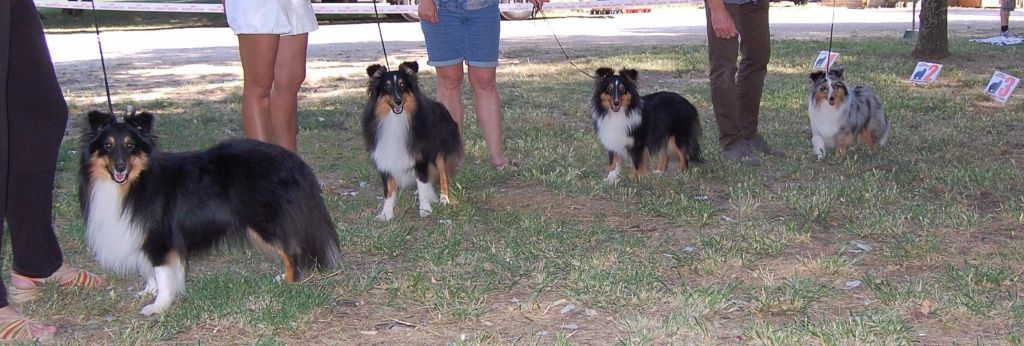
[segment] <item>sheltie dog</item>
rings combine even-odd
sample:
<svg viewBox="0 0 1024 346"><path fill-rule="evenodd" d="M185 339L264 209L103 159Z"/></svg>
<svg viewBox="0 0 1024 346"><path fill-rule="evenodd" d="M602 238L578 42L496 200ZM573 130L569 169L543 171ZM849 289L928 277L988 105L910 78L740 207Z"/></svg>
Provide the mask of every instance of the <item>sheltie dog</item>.
<svg viewBox="0 0 1024 346"><path fill-rule="evenodd" d="M595 88L591 101L591 110L595 131L600 141L608 153L610 167L605 182L611 185L618 182L622 158L628 159L632 164L637 182L651 155L661 155L655 174L666 170L670 153L680 161L680 171L685 174L689 162L699 163L703 162L699 140L702 134L698 111L689 101L677 93L662 91L640 97L637 87L638 72L633 69L622 69L616 75L611 68L603 67L596 70Z"/></svg>
<svg viewBox="0 0 1024 346"><path fill-rule="evenodd" d="M399 189L410 186L415 181L418 193L420 218L432 214L432 204L438 201L442 204L450 203L449 190L450 180L465 156L458 126L444 105L422 95L418 83L418 62L402 62L396 71L388 71L386 67L376 64L369 66L366 71L369 77L367 93L369 97L362 119L363 133L370 157L380 174L384 190L383 206L376 220L387 221L393 219L395 202ZM431 182L439 179L440 196L439 200Z"/></svg>
<svg viewBox="0 0 1024 346"><path fill-rule="evenodd" d="M813 134L812 139L813 149L819 161L825 157L825 148L836 147L839 154L855 143L858 137L867 145L870 152L874 153L878 147L885 146L892 126L886 117L884 108L879 98L872 89L862 86L855 86L849 90L844 80L842 67L834 64L827 73L820 71L813 72L809 76L811 82L808 111Z"/></svg>
<svg viewBox="0 0 1024 346"><path fill-rule="evenodd" d="M285 272L278 278L294 283L303 271L319 267L334 268L340 260L339 239L322 198L318 179L300 157L279 146L251 140L230 140L204 151L183 153L169 153L156 150L153 131L154 118L149 112L127 114L121 123L111 114L94 111L88 114L89 129L82 139L79 194L87 243L101 265L112 271L124 274L139 273L147 282L141 294L155 295L155 302L142 308L141 313L147 316L164 312L184 289L186 264L191 257L224 243L247 238L266 254L281 259Z"/></svg>

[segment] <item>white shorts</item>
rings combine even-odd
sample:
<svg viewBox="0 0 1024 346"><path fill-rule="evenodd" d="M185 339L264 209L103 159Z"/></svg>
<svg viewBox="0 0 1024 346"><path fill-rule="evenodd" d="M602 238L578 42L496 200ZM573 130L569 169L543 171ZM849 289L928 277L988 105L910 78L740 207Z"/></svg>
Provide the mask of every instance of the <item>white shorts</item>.
<svg viewBox="0 0 1024 346"><path fill-rule="evenodd" d="M228 23L236 35L241 34L264 34L297 35L314 31L318 28L315 15L310 0L225 0L225 12Z"/></svg>

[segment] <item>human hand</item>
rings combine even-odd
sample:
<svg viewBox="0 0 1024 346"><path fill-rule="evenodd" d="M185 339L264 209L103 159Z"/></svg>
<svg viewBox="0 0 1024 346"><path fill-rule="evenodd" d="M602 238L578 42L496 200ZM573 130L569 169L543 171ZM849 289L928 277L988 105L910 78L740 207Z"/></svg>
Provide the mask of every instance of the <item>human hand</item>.
<svg viewBox="0 0 1024 346"><path fill-rule="evenodd" d="M710 23L707 25L711 25L716 37L723 39L730 39L736 37L738 34L735 25L722 0L708 0L707 3L710 13Z"/></svg>
<svg viewBox="0 0 1024 346"><path fill-rule="evenodd" d="M421 21L426 21L433 24L436 24L438 20L436 7L433 0L422 0L419 1L417 13Z"/></svg>

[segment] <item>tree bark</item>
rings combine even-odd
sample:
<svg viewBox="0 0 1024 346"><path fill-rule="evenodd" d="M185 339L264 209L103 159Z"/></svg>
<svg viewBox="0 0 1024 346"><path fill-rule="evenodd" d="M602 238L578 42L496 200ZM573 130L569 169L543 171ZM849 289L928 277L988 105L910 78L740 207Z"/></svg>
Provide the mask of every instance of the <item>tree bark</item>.
<svg viewBox="0 0 1024 346"><path fill-rule="evenodd" d="M916 58L939 59L943 58L949 55L948 44L947 21L948 0L923 0L921 4L920 22L921 26L917 41L912 54Z"/></svg>

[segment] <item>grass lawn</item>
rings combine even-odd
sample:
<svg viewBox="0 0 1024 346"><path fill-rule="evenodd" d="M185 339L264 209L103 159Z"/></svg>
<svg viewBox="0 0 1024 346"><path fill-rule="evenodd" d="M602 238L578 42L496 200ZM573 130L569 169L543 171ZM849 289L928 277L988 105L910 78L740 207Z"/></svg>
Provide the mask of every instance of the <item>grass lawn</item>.
<svg viewBox="0 0 1024 346"><path fill-rule="evenodd" d="M505 50L498 72L504 107L507 152L524 164L518 171L495 172L490 167L470 100L466 128L467 161L453 183L454 206L436 208L432 217L418 218L414 196L408 189L399 199L396 220L385 224L373 220L380 206L381 186L360 138L359 114L365 101L365 75L340 76L307 86L300 109L300 152L318 173L341 239L345 262L339 272L321 273L293 286L272 282L280 269L249 248L223 250L190 263L187 294L165 315L143 319L137 312L149 300L132 295L143 286L138 278L111 276L109 289L63 293L51 288L38 302L22 307L30 316L58 324L65 343L421 344L986 344L1020 344L1024 334L1024 106L1020 90L1007 106L989 100L981 91L995 69L1024 77L1021 48L978 45L953 36L952 53L937 84L913 87L907 80L914 65L910 43L894 39L844 39L836 42L850 84L872 85L880 95L894 124L889 146L872 156L862 146L844 156L813 159L805 101L810 60L825 43L818 41L776 41L761 116L761 129L770 142L789 152L787 159L769 159L759 168L722 162L709 97L705 46L608 48L578 51L586 68L630 66L639 70L642 93L671 89L688 97L701 110L707 161L682 175L675 170L612 186L603 185L607 158L593 133L587 104L593 82L567 65L557 52L529 48ZM162 149L175 151L200 149L240 133L238 88L220 98L183 102L170 99L134 105L157 114ZM77 195L77 127L65 138L58 175L56 223L71 262L97 269L83 242ZM436 79L428 67L420 82L432 96ZM75 127L92 105L72 104ZM188 84L197 94L205 91L202 85Z"/></svg>

